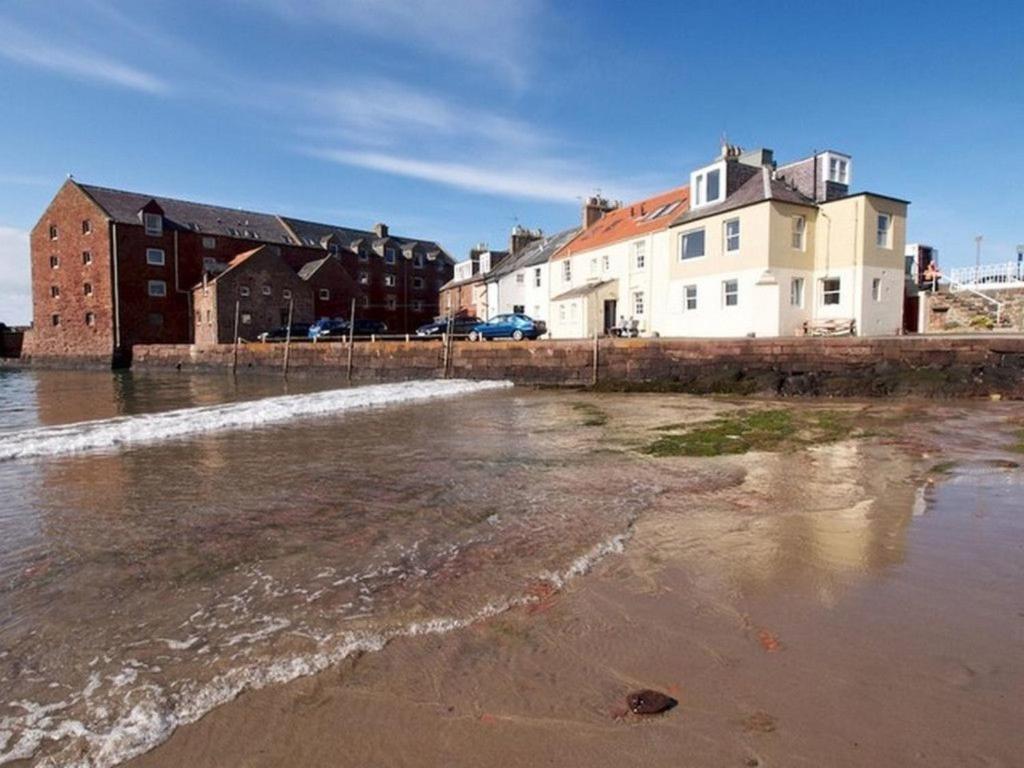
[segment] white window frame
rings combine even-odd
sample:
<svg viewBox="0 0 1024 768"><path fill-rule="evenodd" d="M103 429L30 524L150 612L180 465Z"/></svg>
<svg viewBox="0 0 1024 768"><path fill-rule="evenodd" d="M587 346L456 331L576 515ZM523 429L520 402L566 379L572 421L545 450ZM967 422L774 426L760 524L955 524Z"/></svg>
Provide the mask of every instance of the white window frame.
<svg viewBox="0 0 1024 768"><path fill-rule="evenodd" d="M735 279L722 280L722 304L723 308L728 309L739 307L739 280ZM730 297L734 298L730 304ZM730 291L730 286L734 287Z"/></svg>
<svg viewBox="0 0 1024 768"><path fill-rule="evenodd" d="M268 284L261 285L261 292L263 296L272 296L273 291L272 286Z"/></svg>
<svg viewBox="0 0 1024 768"><path fill-rule="evenodd" d="M608 272L610 269L610 257L607 253L602 256L601 267L602 265L602 272Z"/></svg>
<svg viewBox="0 0 1024 768"><path fill-rule="evenodd" d="M688 284L683 286L683 312L697 311L699 304L698 296L699 296L697 284Z"/></svg>
<svg viewBox="0 0 1024 768"><path fill-rule="evenodd" d="M520 271L516 273L516 277L515 281L517 285L525 285L525 273Z"/></svg>
<svg viewBox="0 0 1024 768"><path fill-rule="evenodd" d="M360 284L364 285L368 285L370 281L370 277L368 272L364 271L360 271L358 278Z"/></svg>
<svg viewBox="0 0 1024 768"><path fill-rule="evenodd" d="M386 273L384 276L384 283L386 287L395 287L397 284L397 278L395 274L391 273Z"/></svg>
<svg viewBox="0 0 1024 768"><path fill-rule="evenodd" d="M542 288L542 270L539 266L534 269L534 288Z"/></svg>
<svg viewBox="0 0 1024 768"><path fill-rule="evenodd" d="M563 323L566 319L566 307L564 303L559 303L559 320Z"/></svg>
<svg viewBox="0 0 1024 768"><path fill-rule="evenodd" d="M325 301L330 300L330 290L327 288L320 288L318 291L318 296L319 300Z"/></svg>
<svg viewBox="0 0 1024 768"><path fill-rule="evenodd" d="M292 300L292 293L291 289L282 289L282 300Z"/></svg>
<svg viewBox="0 0 1024 768"><path fill-rule="evenodd" d="M598 261L596 257L595 257L590 260L590 275L595 277L598 273Z"/></svg>
<svg viewBox="0 0 1024 768"><path fill-rule="evenodd" d="M167 285L166 281L160 280L148 280L147 289L148 296L155 298L166 298L167 294ZM153 289L157 289L156 293Z"/></svg>
<svg viewBox="0 0 1024 768"><path fill-rule="evenodd" d="M562 274L563 272L563 282L567 283L571 283L572 279L572 273L571 260L566 258L563 263Z"/></svg>
<svg viewBox="0 0 1024 768"><path fill-rule="evenodd" d="M640 241L636 241L633 245L633 252L634 266L636 270L644 270L646 265L646 242L642 240Z"/></svg>
<svg viewBox="0 0 1024 768"><path fill-rule="evenodd" d="M250 290L249 286L245 285L240 285L238 289L240 297L250 297Z"/></svg>
<svg viewBox="0 0 1024 768"><path fill-rule="evenodd" d="M724 247L725 252L730 253L734 253L740 250L741 235L740 222L740 218L736 217L727 220L723 222ZM735 232L730 233L730 227L735 224ZM734 247L729 244L732 240L736 241Z"/></svg>
<svg viewBox="0 0 1024 768"><path fill-rule="evenodd" d="M839 277L824 277L820 279L820 301L822 307L831 306L837 306L841 305L842 299L842 279ZM826 288L826 283L835 282L836 286L834 290L830 290ZM834 301L827 300L832 296L836 297Z"/></svg>
<svg viewBox="0 0 1024 768"><path fill-rule="evenodd" d="M146 263L150 266L166 266L166 255L164 249L154 248L146 248Z"/></svg>
<svg viewBox="0 0 1024 768"><path fill-rule="evenodd" d="M678 244L678 257L680 262L684 262L695 261L707 257L707 241L706 232L704 227L699 227L680 233ZM701 255L685 257L685 246L687 239L697 234L700 233L703 241L703 249Z"/></svg>
<svg viewBox="0 0 1024 768"><path fill-rule="evenodd" d="M892 249L892 240L893 218L892 214L882 212L877 214L876 246L885 249Z"/></svg>
<svg viewBox="0 0 1024 768"><path fill-rule="evenodd" d="M144 213L143 218L145 234L149 236L163 236L163 218L160 214L148 213Z"/></svg>
<svg viewBox="0 0 1024 768"><path fill-rule="evenodd" d="M726 196L726 182L727 176L725 159L712 165L699 169L691 174L691 208L697 208L718 203L724 200ZM710 174L718 172L718 192L716 197L709 198L707 192L708 181Z"/></svg>
<svg viewBox="0 0 1024 768"><path fill-rule="evenodd" d="M872 279L872 301L879 304L882 300L883 286L881 278L877 277Z"/></svg>
<svg viewBox="0 0 1024 768"><path fill-rule="evenodd" d="M638 317L643 316L645 312L645 298L644 291L640 290L641 291L634 291L632 294L633 303L632 301L633 314Z"/></svg>
<svg viewBox="0 0 1024 768"><path fill-rule="evenodd" d="M805 279L802 277L792 277L790 283L790 306L802 309L805 305Z"/></svg>
<svg viewBox="0 0 1024 768"><path fill-rule="evenodd" d="M806 245L806 216L802 215L794 215L791 220L791 245L794 250L805 251Z"/></svg>

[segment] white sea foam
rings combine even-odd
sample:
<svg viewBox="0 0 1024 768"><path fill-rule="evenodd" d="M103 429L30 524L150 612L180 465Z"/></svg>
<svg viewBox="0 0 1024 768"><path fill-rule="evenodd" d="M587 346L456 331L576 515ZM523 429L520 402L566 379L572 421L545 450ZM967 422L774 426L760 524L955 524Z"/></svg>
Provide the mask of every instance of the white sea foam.
<svg viewBox="0 0 1024 768"><path fill-rule="evenodd" d="M32 757L44 741L81 740L90 745L87 756L69 759L66 754L45 757L37 764L44 767L110 768L146 752L166 740L177 727L195 722L211 710L231 701L244 691L259 689L321 672L356 654L381 650L393 640L402 637L447 634L501 614L513 608L537 602L537 596L527 593L504 600L488 603L469 615L441 617L375 631L344 632L325 638L312 653L287 657L263 665L236 667L203 684L188 683L171 698L156 686L145 686L148 695L103 730L91 730L76 720L55 721L55 714L81 698L81 693L64 702L46 708L23 701L15 703L27 712L25 717L0 719L0 765L12 760ZM632 531L632 522L626 531L601 542L574 560L562 571L541 573L542 578L561 588L574 579L587 573L608 554L621 553ZM21 731L20 738L13 744L13 727L17 719ZM84 693L87 698L92 691L91 684Z"/></svg>
<svg viewBox="0 0 1024 768"><path fill-rule="evenodd" d="M512 386L508 381L425 380L334 390L309 394L271 397L247 402L181 409L152 414L131 416L19 431L0 437L0 461L111 449L227 430L251 429L307 417L331 415L348 411L452 397Z"/></svg>

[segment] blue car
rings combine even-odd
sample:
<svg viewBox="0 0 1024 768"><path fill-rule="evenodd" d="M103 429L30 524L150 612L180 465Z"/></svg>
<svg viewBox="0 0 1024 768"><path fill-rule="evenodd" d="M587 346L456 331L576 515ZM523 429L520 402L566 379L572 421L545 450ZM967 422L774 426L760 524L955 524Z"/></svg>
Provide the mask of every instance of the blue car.
<svg viewBox="0 0 1024 768"><path fill-rule="evenodd" d="M534 340L546 333L546 324L542 321L536 321L523 314L514 313L497 316L489 321L474 326L468 336L471 341L496 339L497 338L510 338L516 341L527 339Z"/></svg>

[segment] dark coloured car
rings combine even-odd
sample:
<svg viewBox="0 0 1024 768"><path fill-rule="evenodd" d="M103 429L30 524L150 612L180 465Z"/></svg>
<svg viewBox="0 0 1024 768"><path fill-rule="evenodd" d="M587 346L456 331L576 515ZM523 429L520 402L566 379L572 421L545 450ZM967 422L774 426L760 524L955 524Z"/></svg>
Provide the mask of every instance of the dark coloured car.
<svg viewBox="0 0 1024 768"><path fill-rule="evenodd" d="M258 335L258 339L263 342L285 341L288 336L288 326L281 326L270 331L264 332ZM310 323L293 323L291 326L290 336L292 340L309 338Z"/></svg>
<svg viewBox="0 0 1024 768"><path fill-rule="evenodd" d="M476 317L456 317L452 322L452 333L455 335L467 335L472 332L475 327L482 322ZM448 318L442 318L442 319L425 324L416 329L417 336L439 336L448 331Z"/></svg>
<svg viewBox="0 0 1024 768"><path fill-rule="evenodd" d="M516 341L527 339L534 340L546 333L546 324L542 321L536 321L526 315L517 313L500 315L487 322L476 325L469 335L469 339L473 341L481 339L487 340L499 338L510 338Z"/></svg>

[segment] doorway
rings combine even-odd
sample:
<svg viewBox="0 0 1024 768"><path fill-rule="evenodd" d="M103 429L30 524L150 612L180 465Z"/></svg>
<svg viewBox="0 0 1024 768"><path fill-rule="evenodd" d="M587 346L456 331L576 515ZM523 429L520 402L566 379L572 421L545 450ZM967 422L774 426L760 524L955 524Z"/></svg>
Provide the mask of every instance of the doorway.
<svg viewBox="0 0 1024 768"><path fill-rule="evenodd" d="M617 303L617 299L606 299L603 304L604 310L604 323L603 332L607 335L612 328L616 327Z"/></svg>

